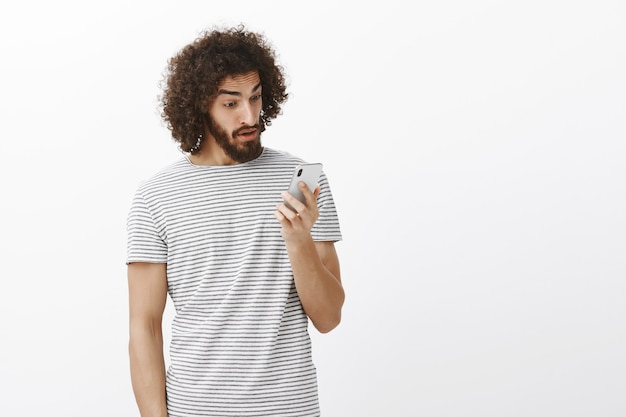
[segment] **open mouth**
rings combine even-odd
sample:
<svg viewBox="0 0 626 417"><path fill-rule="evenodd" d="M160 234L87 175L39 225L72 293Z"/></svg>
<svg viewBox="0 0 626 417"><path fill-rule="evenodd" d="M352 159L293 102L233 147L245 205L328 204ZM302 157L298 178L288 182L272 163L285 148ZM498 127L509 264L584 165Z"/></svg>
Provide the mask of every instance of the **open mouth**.
<svg viewBox="0 0 626 417"><path fill-rule="evenodd" d="M238 132L237 132L236 136L240 139L244 141L250 141L256 139L258 135L258 130L256 129L245 129Z"/></svg>

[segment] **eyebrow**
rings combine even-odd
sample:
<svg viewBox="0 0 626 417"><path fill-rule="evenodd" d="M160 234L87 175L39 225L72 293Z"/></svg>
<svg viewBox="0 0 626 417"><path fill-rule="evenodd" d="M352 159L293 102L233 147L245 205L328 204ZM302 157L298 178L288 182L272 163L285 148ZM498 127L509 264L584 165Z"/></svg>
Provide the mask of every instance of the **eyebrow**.
<svg viewBox="0 0 626 417"><path fill-rule="evenodd" d="M237 91L233 91L224 89L219 89L217 95L224 95L238 96L242 96L242 94L241 93ZM257 90L261 87L261 82L260 82L252 88L251 92L255 92Z"/></svg>

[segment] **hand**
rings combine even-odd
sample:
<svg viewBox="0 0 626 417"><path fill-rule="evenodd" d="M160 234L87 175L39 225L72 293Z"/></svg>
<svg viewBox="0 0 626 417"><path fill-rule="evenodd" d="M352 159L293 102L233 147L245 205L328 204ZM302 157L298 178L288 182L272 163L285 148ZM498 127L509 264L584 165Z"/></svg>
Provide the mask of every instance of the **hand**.
<svg viewBox="0 0 626 417"><path fill-rule="evenodd" d="M302 203L286 191L280 194L283 200L296 210L294 211L289 208L283 203L279 204L274 214L282 226L281 232L284 239L288 242L306 238L310 236L310 231L319 216L317 204L317 200L320 190L319 185L313 193L304 182L300 182L298 186L305 198L306 204Z"/></svg>

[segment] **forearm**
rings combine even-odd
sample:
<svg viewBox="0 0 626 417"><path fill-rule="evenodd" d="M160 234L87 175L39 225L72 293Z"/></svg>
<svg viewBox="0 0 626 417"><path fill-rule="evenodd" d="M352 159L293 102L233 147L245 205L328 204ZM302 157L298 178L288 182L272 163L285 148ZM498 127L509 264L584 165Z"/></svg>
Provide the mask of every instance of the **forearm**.
<svg viewBox="0 0 626 417"><path fill-rule="evenodd" d="M162 334L160 330L153 330L148 328L136 326L131 332L129 347L131 378L133 389L141 417L167 417L165 386L165 371Z"/></svg>
<svg viewBox="0 0 626 417"><path fill-rule="evenodd" d="M335 328L341 320L341 312L345 295L340 279L327 268L320 257L312 237L304 240L286 245L293 271L296 288L305 311L314 325L320 332L325 333Z"/></svg>

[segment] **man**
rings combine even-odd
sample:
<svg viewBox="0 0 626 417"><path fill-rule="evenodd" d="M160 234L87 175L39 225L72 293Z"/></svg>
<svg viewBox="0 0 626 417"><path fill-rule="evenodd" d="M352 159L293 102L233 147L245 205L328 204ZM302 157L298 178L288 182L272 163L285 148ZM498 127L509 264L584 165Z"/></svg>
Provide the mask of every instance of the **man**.
<svg viewBox="0 0 626 417"><path fill-rule="evenodd" d="M328 180L323 172L315 191L300 183L300 188L306 199L303 204L286 191L294 168L303 160L288 153L261 146L261 133L281 111L281 105L287 98L283 69L276 62L276 55L264 36L239 27L205 32L170 60L162 98L163 118L185 155L139 186L128 214L128 271L130 326L129 352L132 386L141 416L320 416L316 372L311 355L311 344L307 328L309 320L323 334L339 325L344 298L338 257L333 243L342 238ZM161 327L168 292L177 311L172 324L171 362L166 372Z"/></svg>

